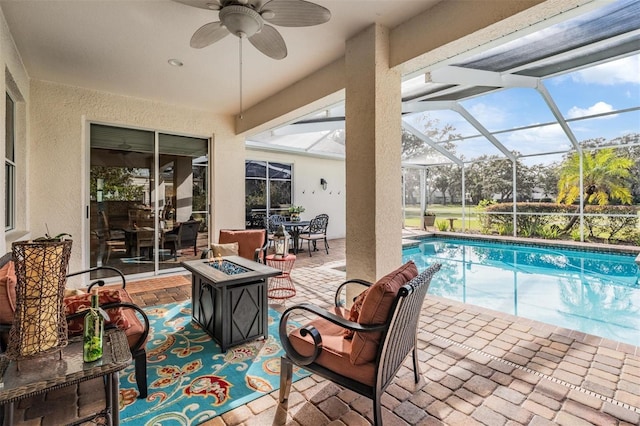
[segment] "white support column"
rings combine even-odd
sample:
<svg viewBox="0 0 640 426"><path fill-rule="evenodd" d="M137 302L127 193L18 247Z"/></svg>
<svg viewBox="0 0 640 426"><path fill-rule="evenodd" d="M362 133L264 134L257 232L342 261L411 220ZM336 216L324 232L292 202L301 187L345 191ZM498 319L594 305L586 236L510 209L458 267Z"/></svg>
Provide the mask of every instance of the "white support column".
<svg viewBox="0 0 640 426"><path fill-rule="evenodd" d="M346 42L346 49L346 239L347 277L353 278L357 277L373 281L400 266L402 253L401 243L402 239L401 182L401 76L398 70L389 68L389 29L379 25L373 25Z"/></svg>

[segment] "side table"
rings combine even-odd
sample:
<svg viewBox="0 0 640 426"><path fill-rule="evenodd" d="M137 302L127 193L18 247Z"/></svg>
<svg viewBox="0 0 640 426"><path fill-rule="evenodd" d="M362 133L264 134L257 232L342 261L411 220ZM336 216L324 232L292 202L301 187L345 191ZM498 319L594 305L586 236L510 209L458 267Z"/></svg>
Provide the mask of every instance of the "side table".
<svg viewBox="0 0 640 426"><path fill-rule="evenodd" d="M268 297L271 299L275 299L284 300L292 297L296 294L296 290L290 275L296 259L296 255L289 254L285 257L277 257L273 254L266 256L266 264L281 271L280 275L270 278L268 286Z"/></svg>
<svg viewBox="0 0 640 426"><path fill-rule="evenodd" d="M0 366L3 372L0 384L0 404L4 406L3 425L10 425L24 421L21 414L26 414L32 421L39 417L44 424L77 424L94 421L101 424L119 425L119 387L118 372L131 363L131 354L125 333L118 330L105 331L103 358L91 363L85 363L82 358L83 346L81 337L70 339L68 345L62 349L62 359L57 352L27 361L21 361L21 371L17 371L16 362L0 356ZM86 400L97 403L83 407ZM28 413L22 408L30 407Z"/></svg>

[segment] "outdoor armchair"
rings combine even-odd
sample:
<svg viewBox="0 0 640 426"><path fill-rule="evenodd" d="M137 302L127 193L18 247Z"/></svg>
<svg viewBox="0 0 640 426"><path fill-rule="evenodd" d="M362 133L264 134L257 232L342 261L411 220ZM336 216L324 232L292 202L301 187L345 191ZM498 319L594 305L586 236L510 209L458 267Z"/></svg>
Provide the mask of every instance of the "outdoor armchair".
<svg viewBox="0 0 640 426"><path fill-rule="evenodd" d="M221 229L219 233L218 243L211 245L210 249L203 252L201 258L207 258L210 254L214 257L221 255L238 255L247 259L262 263L266 263L266 253L268 242L266 229L231 230L227 229Z"/></svg>
<svg viewBox="0 0 640 426"><path fill-rule="evenodd" d="M279 400L282 405L288 400L291 385L293 364L334 382L341 386L372 399L375 425L382 425L381 396L393 379L409 353L413 354L414 380L419 383L419 369L416 343L417 325L422 305L432 277L440 268L441 264L434 264L419 275L413 262L409 262L400 268L382 278L375 284L360 280L349 280L340 285L335 295L335 307L328 311L310 303L304 303L290 307L283 314L280 321L279 334L285 353L281 358L281 379ZM350 311L344 308L342 292L350 282L368 286L367 290L357 297ZM316 316L311 322L295 329L289 321L291 315L299 313Z"/></svg>

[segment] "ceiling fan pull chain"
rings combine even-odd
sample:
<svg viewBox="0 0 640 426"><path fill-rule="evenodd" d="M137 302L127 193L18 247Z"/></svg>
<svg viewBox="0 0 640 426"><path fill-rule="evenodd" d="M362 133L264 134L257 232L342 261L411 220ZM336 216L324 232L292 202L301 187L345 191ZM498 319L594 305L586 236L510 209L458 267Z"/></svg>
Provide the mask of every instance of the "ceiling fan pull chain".
<svg viewBox="0 0 640 426"><path fill-rule="evenodd" d="M239 87L240 89L240 113L239 117L242 121L243 117L243 81L242 70L243 66L242 53L242 41L243 37L240 33L239 40L239 65L240 73L239 71L240 77Z"/></svg>

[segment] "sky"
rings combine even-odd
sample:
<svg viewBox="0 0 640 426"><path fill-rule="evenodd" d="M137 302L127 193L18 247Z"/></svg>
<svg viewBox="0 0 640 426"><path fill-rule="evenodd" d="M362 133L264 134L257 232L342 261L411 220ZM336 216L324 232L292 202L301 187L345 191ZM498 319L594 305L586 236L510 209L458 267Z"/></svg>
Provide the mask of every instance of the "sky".
<svg viewBox="0 0 640 426"><path fill-rule="evenodd" d="M571 150L572 145L542 97L534 88L511 88L469 99L460 103L490 132L501 132L494 136L509 150L515 150L524 155ZM640 53L635 55L543 80L544 84L565 120L591 116L640 106ZM631 133L640 133L640 110L569 122L569 126L579 142L588 139L603 137L607 140ZM469 159L485 154L492 155L501 153L483 136L456 142L456 151ZM439 124L451 124L461 136L478 135L478 131L456 112L448 110L427 112L430 118L438 120ZM555 155L526 161L530 163L545 163L556 160L561 156ZM556 123L517 131L507 131L514 128L538 125L546 123Z"/></svg>

